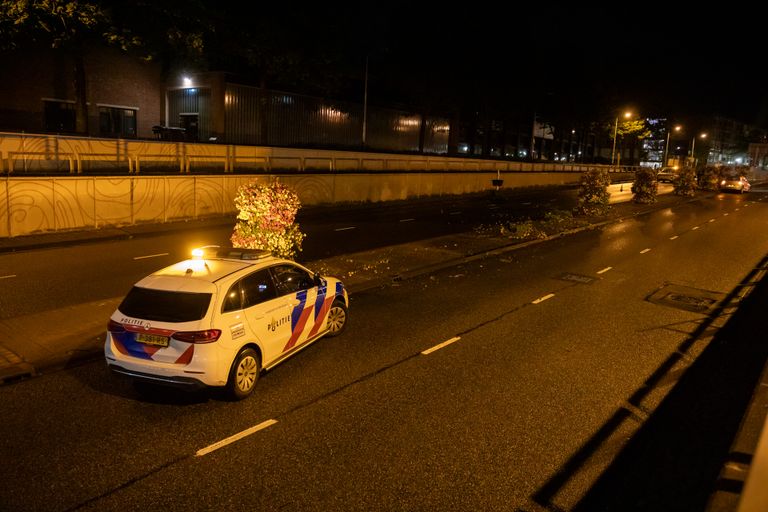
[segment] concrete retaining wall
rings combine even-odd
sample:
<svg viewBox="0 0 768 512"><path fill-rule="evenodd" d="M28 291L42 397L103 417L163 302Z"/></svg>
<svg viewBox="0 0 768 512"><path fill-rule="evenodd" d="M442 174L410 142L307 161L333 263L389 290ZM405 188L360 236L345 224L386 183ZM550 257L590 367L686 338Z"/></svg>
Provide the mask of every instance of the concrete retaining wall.
<svg viewBox="0 0 768 512"><path fill-rule="evenodd" d="M207 175L149 176L133 175L122 177L81 176L43 177L7 177L0 182L0 238L41 232L101 227L197 218L234 213L234 197L239 186L254 180L264 182L277 178L297 192L303 204L308 205L342 202L374 202L440 195L474 193L492 189L491 180L497 177L495 172L432 172L386 173L381 171L373 173L307 173L243 175L237 174ZM581 175L577 172L527 172L503 172L504 188L570 184L577 183Z"/></svg>

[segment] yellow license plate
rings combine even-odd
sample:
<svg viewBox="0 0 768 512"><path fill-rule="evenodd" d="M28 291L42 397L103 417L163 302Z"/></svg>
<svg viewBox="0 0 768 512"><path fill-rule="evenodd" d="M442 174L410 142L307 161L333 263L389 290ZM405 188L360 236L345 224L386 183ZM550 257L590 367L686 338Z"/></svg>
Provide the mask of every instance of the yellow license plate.
<svg viewBox="0 0 768 512"><path fill-rule="evenodd" d="M169 343L169 337L165 336L161 336L149 334L137 333L136 336L136 341L146 344L151 345L164 347L168 347Z"/></svg>

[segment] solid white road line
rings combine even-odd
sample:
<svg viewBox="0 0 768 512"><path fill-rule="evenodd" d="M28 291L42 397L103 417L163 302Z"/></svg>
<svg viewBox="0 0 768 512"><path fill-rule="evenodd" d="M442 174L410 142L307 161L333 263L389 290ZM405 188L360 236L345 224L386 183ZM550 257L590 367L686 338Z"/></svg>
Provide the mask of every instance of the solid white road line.
<svg viewBox="0 0 768 512"><path fill-rule="evenodd" d="M6 279L16 277L17 275L13 274L15 275L10 275L0 276L0 279Z"/></svg>
<svg viewBox="0 0 768 512"><path fill-rule="evenodd" d="M243 431L197 451L195 455L199 457L205 455L225 446L237 441L247 436L276 424L278 420L270 419Z"/></svg>
<svg viewBox="0 0 768 512"><path fill-rule="evenodd" d="M651 251L651 249L649 248L647 248L645 249L641 251L640 250L640 254L644 254Z"/></svg>
<svg viewBox="0 0 768 512"><path fill-rule="evenodd" d="M669 240L674 240L678 238L680 236L676 235L671 237L670 236Z"/></svg>
<svg viewBox="0 0 768 512"><path fill-rule="evenodd" d="M438 350L458 341L462 338L458 337L454 337L452 338L432 347L421 352L422 355L427 355Z"/></svg>
<svg viewBox="0 0 768 512"><path fill-rule="evenodd" d="M164 256L166 256L170 254L168 253L157 253L159 254L155 254L143 256L134 257L133 259L135 260L139 260Z"/></svg>
<svg viewBox="0 0 768 512"><path fill-rule="evenodd" d="M338 232L343 231L356 229L355 225L350 227L338 228L334 230Z"/></svg>
<svg viewBox="0 0 768 512"><path fill-rule="evenodd" d="M612 269L614 267L609 266L599 271L597 271L597 274L602 274Z"/></svg>
<svg viewBox="0 0 768 512"><path fill-rule="evenodd" d="M554 292L549 294L532 301L532 304L539 304L555 296Z"/></svg>

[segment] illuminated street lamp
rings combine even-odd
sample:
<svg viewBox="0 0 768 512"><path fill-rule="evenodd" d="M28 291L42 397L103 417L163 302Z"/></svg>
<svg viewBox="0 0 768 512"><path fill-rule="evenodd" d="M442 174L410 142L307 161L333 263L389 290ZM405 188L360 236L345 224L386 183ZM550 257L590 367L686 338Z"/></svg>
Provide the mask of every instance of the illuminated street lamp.
<svg viewBox="0 0 768 512"><path fill-rule="evenodd" d="M611 164L613 167L615 157L616 147L616 143L618 126L619 116L617 116L615 120L613 140L613 146L611 160ZM632 113L628 111L623 113L624 119L628 119L632 117Z"/></svg>
<svg viewBox="0 0 768 512"><path fill-rule="evenodd" d="M692 139L691 150L691 158L695 166L695 155L694 151L695 147L696 136L695 135ZM706 133L701 133L698 137L702 139L702 140L707 138L708 134Z"/></svg>
<svg viewBox="0 0 768 512"><path fill-rule="evenodd" d="M667 135L664 153L664 161L662 166L664 166L668 165L668 149L670 141L670 135L671 131L667 129ZM674 129L675 132L679 132L683 129L681 125L675 125L673 129Z"/></svg>
<svg viewBox="0 0 768 512"><path fill-rule="evenodd" d="M695 154L693 151L696 146L696 137L694 137L691 141L691 158L695 158ZM707 138L707 134L705 133L701 133L700 135L699 133L699 138L703 140Z"/></svg>

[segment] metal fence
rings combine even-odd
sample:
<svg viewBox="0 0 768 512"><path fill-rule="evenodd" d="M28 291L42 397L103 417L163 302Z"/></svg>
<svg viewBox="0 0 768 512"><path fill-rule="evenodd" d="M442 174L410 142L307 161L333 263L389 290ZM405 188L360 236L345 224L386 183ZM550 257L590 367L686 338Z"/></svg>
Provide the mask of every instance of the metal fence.
<svg viewBox="0 0 768 512"><path fill-rule="evenodd" d="M582 173L592 169L604 169L614 173L633 172L637 168L629 166L604 166L593 164L569 164L554 162L526 162L437 155L432 155L269 147L244 145L149 141L9 133L0 133L0 173L8 175L51 176L66 174L100 174L104 175L197 173L202 174L235 173L246 174L279 171L306 173L403 172L432 172L443 173L466 172L511 172L518 173L555 172Z"/></svg>

